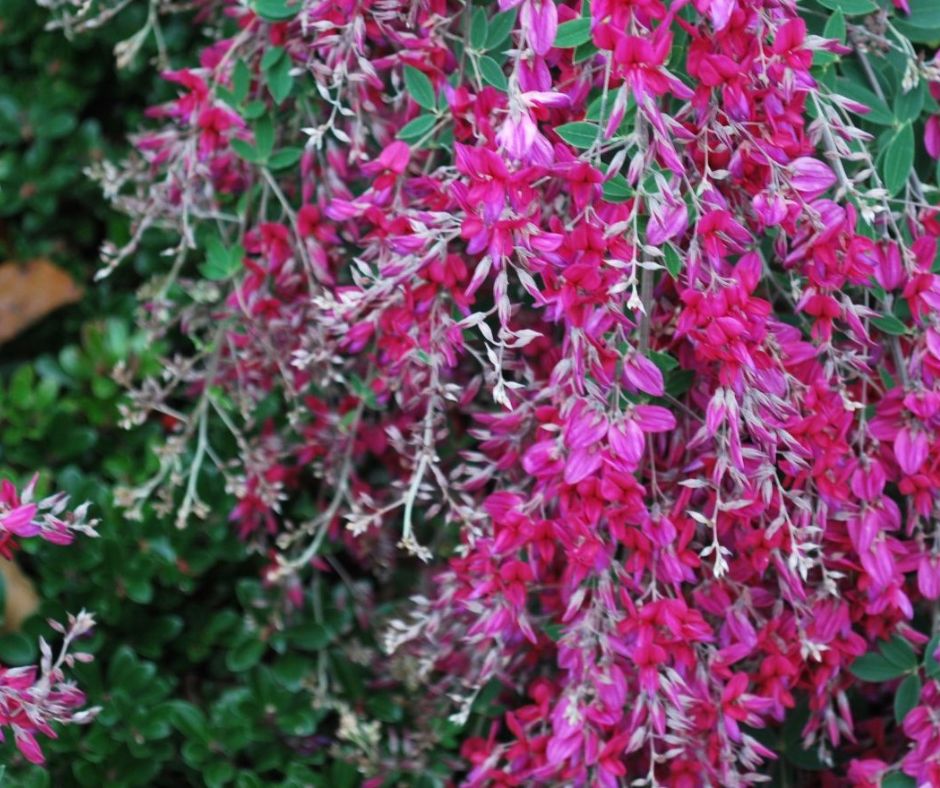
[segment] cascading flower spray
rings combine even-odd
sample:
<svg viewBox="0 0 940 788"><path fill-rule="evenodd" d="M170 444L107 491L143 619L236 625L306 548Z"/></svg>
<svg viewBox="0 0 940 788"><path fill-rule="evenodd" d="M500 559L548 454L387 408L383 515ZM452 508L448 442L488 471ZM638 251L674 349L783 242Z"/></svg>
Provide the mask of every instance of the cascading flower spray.
<svg viewBox="0 0 940 788"><path fill-rule="evenodd" d="M256 0L218 3L221 33L195 66L166 73L181 92L136 139L133 159L95 172L135 224L129 244L105 249L106 271L131 254L149 227L175 233L168 272L144 296L144 321L156 334L181 329L196 349L135 389L128 423L164 413L174 424L153 483L122 493L132 512L156 491L181 526L201 514L201 469L215 464L237 500L231 517L247 540L271 557L267 580L288 587L288 605L302 606L304 579L362 573L378 593L390 577L407 577L416 599L384 627L388 656L372 653L376 673L422 689L403 747L367 747L357 766L378 785L389 766L420 774L441 735L428 721L446 715L461 735L465 785L749 785L812 760L826 784L874 785L885 776L940 785L940 720L936 713L940 565L937 511L940 416L936 181L914 173L940 149L934 93L939 76L926 0L888 9L867 0L798 5L790 0L524 0L491 6L441 0ZM912 686L897 724L885 719L873 678ZM495 685L505 711L487 732L476 724L482 694ZM220 451L236 446L234 468Z"/></svg>

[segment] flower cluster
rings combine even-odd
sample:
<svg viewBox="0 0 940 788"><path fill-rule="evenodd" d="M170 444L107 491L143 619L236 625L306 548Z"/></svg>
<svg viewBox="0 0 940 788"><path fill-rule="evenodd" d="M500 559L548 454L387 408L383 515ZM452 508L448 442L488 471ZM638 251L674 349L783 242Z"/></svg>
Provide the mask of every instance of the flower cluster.
<svg viewBox="0 0 940 788"><path fill-rule="evenodd" d="M81 709L85 702L85 695L66 677L64 668L71 668L78 662L89 662L93 658L90 654L74 651L75 641L90 632L94 625L93 615L83 611L76 616L69 616L67 628L56 622L50 622L50 626L63 637L63 641L57 655L44 638L40 639L41 662L38 666L0 667L0 741L5 727L13 734L16 746L25 758L34 763L43 763L43 756L36 738L38 732L50 737L57 736L51 724L83 724L94 718L97 708ZM87 517L88 504L84 504L71 511L67 511L68 497L62 492L34 502L36 477L20 493L9 480L0 481L0 553L8 560L17 546L16 538L37 536L54 544L63 545L71 543L76 534L96 536L95 522Z"/></svg>
<svg viewBox="0 0 940 788"><path fill-rule="evenodd" d="M939 70L928 57L862 0L812 34L792 0L501 0L499 10L452 1L224 2L225 26L197 65L167 73L179 97L151 113L159 122L137 136L135 158L96 173L135 225L129 244L104 250L108 267L131 255L148 227L173 232L169 270L144 295L144 322L157 334L182 333L194 347L134 390L128 423L159 415L169 433L153 483L123 493L132 510L155 493L181 526L204 512L198 489L214 465L237 500L231 517L244 537L270 557L267 581L287 584L297 605L305 574L409 578L418 598L384 632L390 656L376 668L422 690L410 742L359 766L381 774L392 762L418 770L435 738L419 724L445 712L463 731L467 785L751 785L781 756L773 731L803 710L796 749L837 779L868 780L898 767L921 785L935 784L940 755L933 677L900 727L888 721L851 666L876 643L896 637L920 649L924 619L940 602L940 278L934 271L940 225L932 188L913 173L917 128L931 156L939 149L936 117L922 124ZM506 711L489 732L473 737L465 725L494 681ZM866 720L852 718L856 695L872 701ZM869 152L881 124L880 154Z"/></svg>

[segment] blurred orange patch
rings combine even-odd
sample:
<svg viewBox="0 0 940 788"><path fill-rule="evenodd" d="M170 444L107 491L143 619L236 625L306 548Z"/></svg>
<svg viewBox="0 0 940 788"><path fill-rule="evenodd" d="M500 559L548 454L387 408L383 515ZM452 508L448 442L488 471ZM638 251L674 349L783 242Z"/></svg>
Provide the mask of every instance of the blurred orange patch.
<svg viewBox="0 0 940 788"><path fill-rule="evenodd" d="M81 297L82 289L67 272L46 259L40 258L24 262L13 261L0 264L0 342L5 342L48 314L62 306L76 302Z"/></svg>

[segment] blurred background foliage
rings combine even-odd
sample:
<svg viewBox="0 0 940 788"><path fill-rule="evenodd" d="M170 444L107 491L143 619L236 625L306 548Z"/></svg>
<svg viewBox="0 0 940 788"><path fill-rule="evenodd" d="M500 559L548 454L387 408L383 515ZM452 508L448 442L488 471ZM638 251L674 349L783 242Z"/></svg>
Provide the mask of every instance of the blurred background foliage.
<svg viewBox="0 0 940 788"><path fill-rule="evenodd" d="M43 543L25 545L17 560L39 595L39 607L16 632L8 624L0 636L0 663L19 666L37 660L36 637L51 634L45 621L85 608L94 612L100 625L86 648L97 660L74 671L91 704L105 707L95 724L62 731L58 740L42 740L49 768L30 767L8 742L0 748L0 763L7 765L4 786L130 785L320 785L341 788L357 784L356 770L342 763L327 765L328 738L321 732L335 726L335 711L314 707L315 671L333 656L328 648L352 623L340 595L326 589L316 601L319 621L272 630L266 624L277 612L258 580L261 559L247 555L226 520L227 505L220 480L209 477L201 491L213 508L208 520L178 531L151 513L130 522L114 504L113 489L145 483L158 464L148 447L169 426L155 422L129 432L119 426L120 387L111 377L115 364L156 366L157 353L134 328L134 289L163 262L151 248L102 283L92 284L101 240L127 237L126 221L109 210L95 185L83 178L83 168L104 157L118 158L128 133L143 122L143 110L173 93L159 78L146 50L128 70L116 71L112 47L141 27L147 4L135 2L111 24L68 43L60 32L43 30L49 16L31 0L0 1L0 261L54 260L84 288L83 298L27 329L0 347L0 474L22 483L38 470L43 489L64 489L78 502L90 499L101 522L99 540L81 540L66 550ZM198 25L181 15L168 21L164 31L171 58L191 59L198 43ZM355 665L344 665L351 697L362 696L364 683Z"/></svg>

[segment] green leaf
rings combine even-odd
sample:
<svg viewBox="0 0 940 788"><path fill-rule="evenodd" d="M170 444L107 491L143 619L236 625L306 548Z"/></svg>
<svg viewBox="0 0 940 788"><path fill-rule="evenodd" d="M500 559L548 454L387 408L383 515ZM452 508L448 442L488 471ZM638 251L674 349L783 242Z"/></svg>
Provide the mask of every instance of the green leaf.
<svg viewBox="0 0 940 788"><path fill-rule="evenodd" d="M899 123L911 122L918 118L923 108L927 91L925 80L920 80L916 86L906 93L899 92L895 99L894 106L894 113L896 118Z"/></svg>
<svg viewBox="0 0 940 788"><path fill-rule="evenodd" d="M514 7L513 9L497 14L489 20L487 37L486 42L486 50L492 50L498 48L509 37L516 22L517 11Z"/></svg>
<svg viewBox="0 0 940 788"><path fill-rule="evenodd" d="M256 149L262 160L267 159L273 149L275 133L273 121L270 115L265 115L258 119L253 128Z"/></svg>
<svg viewBox="0 0 940 788"><path fill-rule="evenodd" d="M265 102L260 100L253 100L244 107L241 113L242 117L248 120L255 120L261 117L267 110L267 106Z"/></svg>
<svg viewBox="0 0 940 788"><path fill-rule="evenodd" d="M278 22L292 19L300 11L299 4L295 4L289 7L286 0L254 0L253 5L256 13L262 18L268 21Z"/></svg>
<svg viewBox="0 0 940 788"><path fill-rule="evenodd" d="M664 253L665 257L664 262L666 268L670 275L675 279L679 278L683 265L682 260L677 250L671 244L667 244L664 248Z"/></svg>
<svg viewBox="0 0 940 788"><path fill-rule="evenodd" d="M894 115L882 99L866 88L846 78L838 78L836 82L835 91L840 95L850 99L869 108L869 113L856 113L867 121L877 125L893 126L895 121Z"/></svg>
<svg viewBox="0 0 940 788"><path fill-rule="evenodd" d="M585 61L596 55L599 51L597 47L592 42L586 42L578 46L575 50L573 60L575 64Z"/></svg>
<svg viewBox="0 0 940 788"><path fill-rule="evenodd" d="M489 56L482 56L479 61L479 68L482 79L488 84L497 89L504 92L508 89L508 80L500 66L495 59Z"/></svg>
<svg viewBox="0 0 940 788"><path fill-rule="evenodd" d="M269 168L273 170L284 169L294 165L299 161L303 153L303 148L297 147L288 147L275 152L270 158L268 164Z"/></svg>
<svg viewBox="0 0 940 788"><path fill-rule="evenodd" d="M228 249L218 236L211 236L205 240L204 245L206 249L206 261L199 269L205 278L215 281L227 279L236 273L241 268L245 253L244 249L239 243Z"/></svg>
<svg viewBox="0 0 940 788"><path fill-rule="evenodd" d="M247 65L241 59L234 65L232 76L232 94L235 102L239 104L246 98L251 82L251 74Z"/></svg>
<svg viewBox="0 0 940 788"><path fill-rule="evenodd" d="M910 123L906 123L894 133L884 152L881 162L881 172L885 187L891 195L897 194L902 188L910 175L913 165L915 147L913 129Z"/></svg>
<svg viewBox="0 0 940 788"><path fill-rule="evenodd" d="M399 139L406 141L414 141L418 140L427 134L435 124L435 116L424 114L415 118L400 129L396 136Z"/></svg>
<svg viewBox="0 0 940 788"><path fill-rule="evenodd" d="M616 174L603 183L602 192L603 199L608 202L615 203L623 203L630 199L634 193L630 187L625 177L619 174Z"/></svg>
<svg viewBox="0 0 940 788"><path fill-rule="evenodd" d="M846 25L845 16L841 10L837 10L828 20L824 28L823 35L825 38L837 40L841 43L845 43L847 30Z"/></svg>
<svg viewBox="0 0 940 788"><path fill-rule="evenodd" d="M907 715L919 702L922 689L922 683L920 677L915 673L904 679L899 686L894 699L894 708L895 718L899 725L902 723Z"/></svg>
<svg viewBox="0 0 940 788"><path fill-rule="evenodd" d="M881 779L881 788L916 788L917 784L915 780L907 775L899 771L895 771L887 774Z"/></svg>
<svg viewBox="0 0 940 788"><path fill-rule="evenodd" d="M205 742L209 741L208 723L205 716L201 710L193 704L183 700L172 700L169 704L171 708L170 720L173 725L187 738Z"/></svg>
<svg viewBox="0 0 940 788"><path fill-rule="evenodd" d="M879 650L884 657L897 666L905 670L914 670L918 664L918 658L913 648L907 640L902 637L895 635L891 640L883 643L879 646Z"/></svg>
<svg viewBox="0 0 940 788"><path fill-rule="evenodd" d="M896 13L892 21L899 31L916 43L934 43L940 41L940 5L934 0L910 0L910 13L906 15Z"/></svg>
<svg viewBox="0 0 940 788"><path fill-rule="evenodd" d="M239 139L233 139L230 144L232 148L239 157L251 163L257 164L263 162L264 158L255 147L243 140Z"/></svg>
<svg viewBox="0 0 940 788"><path fill-rule="evenodd" d="M667 353L656 351L648 351L648 356L662 372L667 373L679 367L679 361Z"/></svg>
<svg viewBox="0 0 940 788"><path fill-rule="evenodd" d="M430 80L423 72L412 66L406 65L404 68L404 78L406 90L416 102L425 109L430 110L435 110L435 94L434 89Z"/></svg>
<svg viewBox="0 0 940 788"><path fill-rule="evenodd" d="M591 40L591 18L579 18L564 23L558 26L556 38L553 45L558 48L574 48Z"/></svg>
<svg viewBox="0 0 940 788"><path fill-rule="evenodd" d="M565 124L555 128L556 133L565 141L577 148L589 148L600 138L601 130L599 126L588 122L581 121Z"/></svg>
<svg viewBox="0 0 940 788"><path fill-rule="evenodd" d="M293 78L290 73L292 65L291 61L289 57L283 57L269 70L266 73L266 80L269 91L272 97L277 104L281 104L288 96L292 90L293 82Z"/></svg>
<svg viewBox="0 0 940 788"><path fill-rule="evenodd" d="M906 671L893 664L880 654L868 653L858 658L850 668L851 673L861 680L871 682L883 682L903 676Z"/></svg>
<svg viewBox="0 0 940 788"><path fill-rule="evenodd" d="M893 315L888 314L872 318L872 323L883 333L894 336L900 336L906 333L907 329L903 322Z"/></svg>
<svg viewBox="0 0 940 788"><path fill-rule="evenodd" d="M0 662L6 666L15 667L27 665L34 661L38 652L37 644L31 639L20 633L13 633L0 636Z"/></svg>
<svg viewBox="0 0 940 788"><path fill-rule="evenodd" d="M923 660L924 669L927 677L935 679L940 678L940 662L934 658L934 655L940 647L940 633L932 638L926 647Z"/></svg>
<svg viewBox="0 0 940 788"><path fill-rule="evenodd" d="M820 4L834 11L840 11L847 15L857 15L870 13L877 10L877 5L871 0L818 0Z"/></svg>
<svg viewBox="0 0 940 788"><path fill-rule="evenodd" d="M294 629L289 632L289 636L290 642L298 648L305 650L320 650L329 644L336 634L321 624L314 622L310 622Z"/></svg>
<svg viewBox="0 0 940 788"><path fill-rule="evenodd" d="M249 669L258 663L266 650L267 644L258 639L253 635L249 634L236 643L226 655L226 665L232 672L241 672Z"/></svg>
<svg viewBox="0 0 940 788"><path fill-rule="evenodd" d="M282 47L273 47L266 50L260 62L260 67L262 71L267 71L276 65L285 57L286 53Z"/></svg>
<svg viewBox="0 0 940 788"><path fill-rule="evenodd" d="M488 23L485 10L481 7L477 7L474 11L471 21L470 30L470 44L475 50L480 51L485 50L488 36Z"/></svg>

